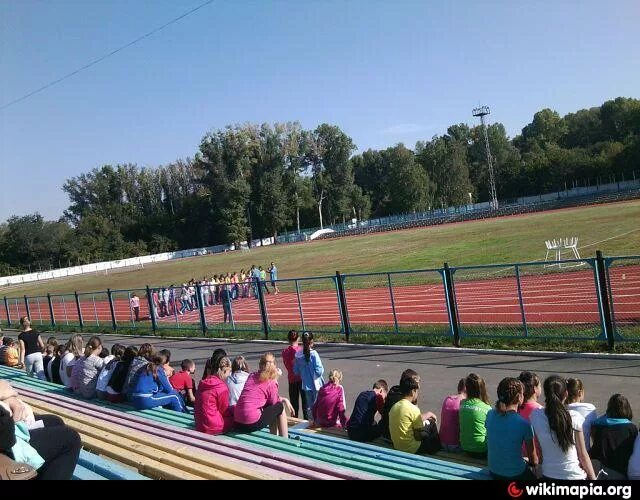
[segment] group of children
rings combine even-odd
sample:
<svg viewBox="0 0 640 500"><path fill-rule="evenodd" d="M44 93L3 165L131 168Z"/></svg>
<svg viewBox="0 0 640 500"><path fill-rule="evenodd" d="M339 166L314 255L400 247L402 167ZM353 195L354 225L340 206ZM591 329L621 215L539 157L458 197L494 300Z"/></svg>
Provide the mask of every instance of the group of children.
<svg viewBox="0 0 640 500"><path fill-rule="evenodd" d="M258 287L262 288L268 295L272 292L277 295L280 291L277 285L278 271L275 263L271 262L269 269L265 270L262 266L252 266L248 271L242 270L238 272L215 275L198 281L193 278L179 286L172 286L150 290L152 307L156 318L181 315L199 308L201 303L204 308L222 303L225 314L225 321L230 320L230 314L227 310L231 301L251 296L258 298ZM130 299L130 306L136 322L140 320L140 299L134 292ZM267 272L268 273L272 291L267 287ZM202 296L198 299L196 291L199 286Z"/></svg>
<svg viewBox="0 0 640 500"><path fill-rule="evenodd" d="M256 371L251 372L243 355L231 360L223 349L216 349L207 361L202 379L196 387L194 379L195 363L188 359L181 362L181 371L177 372L170 366L171 353L167 350L155 352L150 344L126 347L116 343L109 354L98 336L85 343L80 335L74 335L62 346L50 337L45 345L24 319L18 362L25 365L27 372L63 385L85 398L98 398L116 402L129 401L137 410L161 406L183 412L192 405L197 430L211 434L230 432L249 432L269 426L273 434L288 437L286 412L297 418L301 410L311 427L342 427L353 441L370 442L380 438L389 440L395 449L411 453L459 452L487 460L490 471L496 479L523 480L539 477L551 479L640 479L640 441L628 399L619 393L610 397L605 414L598 416L595 406L585 401L584 387L580 379L550 375L542 384L536 373L522 372L517 378L506 377L497 386L495 406L491 406L485 382L478 374L472 373L459 381L456 392L443 400L439 419L433 412L421 412L417 405L421 382L418 372L408 368L401 375L399 384L390 388L385 380L377 380L371 389L359 394L348 418L341 371L331 369L325 382L323 362L314 347L313 333L292 331L288 333L289 346L282 351L282 360L287 371L289 398L279 397L278 379L281 373L273 353L262 354ZM16 360L10 342L3 342L4 360ZM544 394L544 406L537 401Z"/></svg>

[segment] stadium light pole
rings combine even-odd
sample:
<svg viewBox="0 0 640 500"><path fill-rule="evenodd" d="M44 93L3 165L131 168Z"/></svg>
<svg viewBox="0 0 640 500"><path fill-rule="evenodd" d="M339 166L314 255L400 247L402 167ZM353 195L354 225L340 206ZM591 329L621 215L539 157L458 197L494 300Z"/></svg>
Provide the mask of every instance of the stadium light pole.
<svg viewBox="0 0 640 500"><path fill-rule="evenodd" d="M493 210L498 210L498 203L495 182L492 156L490 150L487 129L484 117L490 114L490 110L488 106L482 106L473 109L472 114L480 118L484 139L489 173L490 191L490 196L491 198L490 205Z"/></svg>

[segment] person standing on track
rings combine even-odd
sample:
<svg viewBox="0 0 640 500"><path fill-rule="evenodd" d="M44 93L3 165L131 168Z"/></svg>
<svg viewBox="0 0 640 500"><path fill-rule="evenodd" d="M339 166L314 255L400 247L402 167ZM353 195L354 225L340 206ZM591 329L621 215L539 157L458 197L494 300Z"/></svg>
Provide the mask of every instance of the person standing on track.
<svg viewBox="0 0 640 500"><path fill-rule="evenodd" d="M139 322L140 303L140 299L138 297L135 293L133 293L130 300L130 305L132 309L135 316L135 322Z"/></svg>
<svg viewBox="0 0 640 500"><path fill-rule="evenodd" d="M226 323L228 318L230 324L232 322L231 303L232 297L230 289L230 285L226 284L227 285L222 285L221 298L223 309L224 317L223 322Z"/></svg>
<svg viewBox="0 0 640 500"><path fill-rule="evenodd" d="M274 290L275 294L279 294L279 290L277 286L277 268L273 261L272 261L269 269L271 285Z"/></svg>

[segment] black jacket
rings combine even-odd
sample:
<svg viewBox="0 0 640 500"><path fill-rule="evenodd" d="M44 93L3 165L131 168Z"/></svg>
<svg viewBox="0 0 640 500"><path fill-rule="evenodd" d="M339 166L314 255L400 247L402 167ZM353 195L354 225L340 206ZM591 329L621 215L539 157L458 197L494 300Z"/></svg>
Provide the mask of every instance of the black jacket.
<svg viewBox="0 0 640 500"><path fill-rule="evenodd" d="M0 453L8 454L13 446L16 444L15 429L15 425L13 420L8 411L4 407L0 406Z"/></svg>

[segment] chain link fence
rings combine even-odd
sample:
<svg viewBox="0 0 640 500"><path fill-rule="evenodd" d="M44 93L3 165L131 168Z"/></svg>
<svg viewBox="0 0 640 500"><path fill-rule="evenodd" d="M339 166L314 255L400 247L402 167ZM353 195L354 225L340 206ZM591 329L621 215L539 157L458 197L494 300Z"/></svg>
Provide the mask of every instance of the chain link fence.
<svg viewBox="0 0 640 500"><path fill-rule="evenodd" d="M607 272L609 279L609 295L611 299L611 306L615 331L619 340L640 341L640 257L607 258Z"/></svg>
<svg viewBox="0 0 640 500"><path fill-rule="evenodd" d="M160 287L144 288L73 294L58 294L47 297L5 297L0 307L0 324L17 327L20 316L30 315L33 324L40 326L57 325L153 329L186 329L218 334L237 331L286 333L289 329L308 330L321 334L409 334L447 336L465 338L518 338L576 340L608 340L611 346L614 340L640 341L640 256L603 258L598 253L598 258L545 262L455 267L438 269L343 275L279 280L275 283L268 282L166 288Z"/></svg>
<svg viewBox="0 0 640 500"><path fill-rule="evenodd" d="M442 274L439 270L418 270L412 271L388 273L388 278L390 285L390 294L393 298L393 308L398 327L397 331L401 333L421 333L442 336L451 335L451 331L446 300L446 294Z"/></svg>
<svg viewBox="0 0 640 500"><path fill-rule="evenodd" d="M298 279L297 281L300 300L300 307L304 321L304 329L320 333L344 333L342 316L340 310L340 304L338 291L335 277L330 276L328 277L306 278Z"/></svg>
<svg viewBox="0 0 640 500"><path fill-rule="evenodd" d="M603 320L594 259L582 259L553 263L520 265L520 277L528 337L552 337L565 339L586 340L606 339L603 327Z"/></svg>

